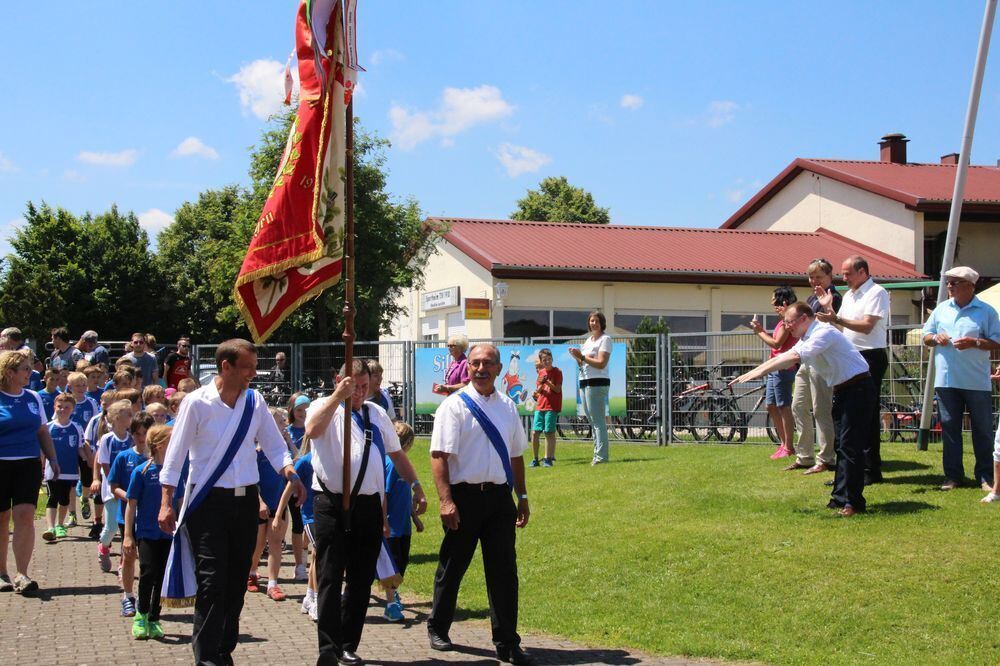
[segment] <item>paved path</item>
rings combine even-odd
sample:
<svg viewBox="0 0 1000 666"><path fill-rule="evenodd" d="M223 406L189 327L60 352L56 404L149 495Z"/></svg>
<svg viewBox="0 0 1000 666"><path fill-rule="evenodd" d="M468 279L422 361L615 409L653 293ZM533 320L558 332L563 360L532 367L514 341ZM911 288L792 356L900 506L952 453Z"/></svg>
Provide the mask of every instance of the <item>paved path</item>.
<svg viewBox="0 0 1000 666"><path fill-rule="evenodd" d="M42 587L36 598L26 598L10 593L0 593L0 657L2 666L18 664L121 666L131 664L191 663L191 610L163 609L165 637L162 641L134 641L130 635L131 619L120 617L120 588L115 574L99 572L95 542L85 538L85 528L72 528L68 537L52 545L39 539L44 526L41 521L36 522L37 543L30 571ZM372 664L432 664L446 662L497 664L487 623L480 621L457 622L450 633L457 650L440 654L429 649L423 622L430 603L403 599L408 602L404 623L392 624L382 621L381 606L372 605L359 654ZM281 584L290 599L277 604L262 594L248 594L242 618L240 642L233 656L237 663L312 664L316 657L316 634L314 624L299 610L305 584ZM661 664L675 666L705 662L650 657L620 649L591 649L559 638L524 634L522 643L539 664ZM282 572L291 572L291 554L286 555ZM113 567L117 566L119 543L114 544Z"/></svg>

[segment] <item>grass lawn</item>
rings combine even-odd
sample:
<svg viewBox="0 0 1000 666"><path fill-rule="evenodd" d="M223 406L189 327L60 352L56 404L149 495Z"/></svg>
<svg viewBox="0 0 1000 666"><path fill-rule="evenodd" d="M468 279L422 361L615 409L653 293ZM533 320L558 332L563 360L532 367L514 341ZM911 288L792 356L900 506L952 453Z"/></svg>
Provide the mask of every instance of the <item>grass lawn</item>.
<svg viewBox="0 0 1000 666"><path fill-rule="evenodd" d="M680 445L665 447L612 445L612 463L590 468L590 445L559 443L556 467L527 469L532 515L527 529L518 532L521 628L554 634L603 647L631 647L653 653L780 663L995 664L1000 658L1000 635L996 630L996 599L1000 589L993 560L1000 506L979 504L979 488L940 493L940 443L921 453L908 444L883 444L887 482L866 490L870 513L845 520L824 508L830 491L822 485L832 474L810 476L780 470L788 461L769 461L770 446ZM441 535L429 469L428 441L419 439L410 454L429 492L428 529L414 537L404 590L429 598ZM459 604L469 617L489 617L481 563L478 554L465 578Z"/></svg>

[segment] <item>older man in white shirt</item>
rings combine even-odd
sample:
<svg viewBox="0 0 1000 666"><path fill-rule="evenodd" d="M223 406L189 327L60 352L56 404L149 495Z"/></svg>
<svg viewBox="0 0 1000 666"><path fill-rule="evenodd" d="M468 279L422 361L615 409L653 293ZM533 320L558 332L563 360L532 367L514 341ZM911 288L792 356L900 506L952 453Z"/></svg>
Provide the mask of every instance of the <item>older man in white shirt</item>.
<svg viewBox="0 0 1000 666"><path fill-rule="evenodd" d="M172 533L177 525L172 502L186 459L190 464L185 508L181 519L186 528L193 552L197 589L193 622L192 645L196 664L233 664L231 654L238 642L239 624L257 531L259 477L255 442L259 444L271 465L293 484L294 493L301 503L305 498L305 489L294 470L287 446L262 397L248 387L257 370L256 348L248 340L234 339L220 344L215 355L219 374L210 383L191 393L181 404L160 476L162 495L159 523L162 530Z"/></svg>
<svg viewBox="0 0 1000 666"><path fill-rule="evenodd" d="M305 434L310 438L313 452L314 526L317 568L319 664L355 665L365 663L356 653L360 643L383 536L383 498L385 491L385 471L383 456L392 460L402 479L410 484L413 491L413 513L418 515L426 511L426 498L411 463L401 448L393 423L384 409L365 400L369 392L370 370L365 361L354 359L349 377L346 367L340 369L334 394L311 403L306 415ZM349 512L343 512L344 401L350 399L352 423L350 453L351 495Z"/></svg>
<svg viewBox="0 0 1000 666"><path fill-rule="evenodd" d="M864 480L863 449L871 434L873 412L877 414L877 404L867 362L843 333L831 326L817 321L813 311L807 303L799 302L787 307L784 316L785 325L799 341L790 349L735 379L732 383L744 383L765 375L771 371L793 367L800 363L807 364L832 388L834 422L838 431L837 470L834 487L828 507L838 509L841 516L849 517L866 510L866 502L863 496Z"/></svg>
<svg viewBox="0 0 1000 666"><path fill-rule="evenodd" d="M502 368L497 347L480 343L469 353L470 384L448 397L436 410L431 446L433 475L440 499L440 513L445 530L434 585L433 603L427 626L431 648L443 651L453 648L448 635L454 616L459 586L478 544L482 546L485 577L491 611L492 637L500 661L516 664L534 663L520 648L520 637L516 631L518 600L518 581L515 544L515 527L525 527L530 514L524 474L523 452L527 447L527 437L514 403L495 389L494 383ZM516 507L511 497L512 490L518 495Z"/></svg>
<svg viewBox="0 0 1000 666"><path fill-rule="evenodd" d="M817 294L824 309L815 316L819 320L837 326L861 354L869 365L874 392L875 407L870 438L864 450L866 484L879 483L883 480L880 450L880 410L879 403L882 381L888 366L888 326L890 322L890 297L888 292L870 277L868 262L861 256L856 255L846 258L842 264L842 273L849 290L844 294L840 309L835 313L830 306L831 298L829 294Z"/></svg>

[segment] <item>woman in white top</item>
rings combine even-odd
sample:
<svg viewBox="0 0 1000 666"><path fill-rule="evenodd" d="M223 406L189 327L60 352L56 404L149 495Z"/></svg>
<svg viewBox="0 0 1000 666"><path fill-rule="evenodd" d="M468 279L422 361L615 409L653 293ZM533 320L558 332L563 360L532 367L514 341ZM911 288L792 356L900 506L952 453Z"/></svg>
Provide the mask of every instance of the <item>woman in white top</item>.
<svg viewBox="0 0 1000 666"><path fill-rule="evenodd" d="M612 349L612 339L605 334L606 318L602 312L595 310L589 314L588 321L590 336L584 340L579 348L570 348L569 352L579 363L579 382L582 392L585 413L592 426L594 446L594 456L591 464L595 465L609 461L608 431L606 419L610 381L607 367Z"/></svg>

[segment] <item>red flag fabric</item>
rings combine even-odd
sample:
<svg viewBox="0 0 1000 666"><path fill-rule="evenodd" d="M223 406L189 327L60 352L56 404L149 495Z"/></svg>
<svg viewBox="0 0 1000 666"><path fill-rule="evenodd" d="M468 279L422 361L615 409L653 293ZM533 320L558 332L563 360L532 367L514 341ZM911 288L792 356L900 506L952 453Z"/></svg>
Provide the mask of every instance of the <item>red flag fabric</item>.
<svg viewBox="0 0 1000 666"><path fill-rule="evenodd" d="M234 288L234 297L255 342L262 344L297 307L339 281L342 270L344 223L344 188L346 108L353 85L345 86L343 59L345 51L341 1L337 0L326 19L326 44L316 45L306 0L301 1L296 20L296 47L300 80L299 106L287 140L276 178L257 223Z"/></svg>

